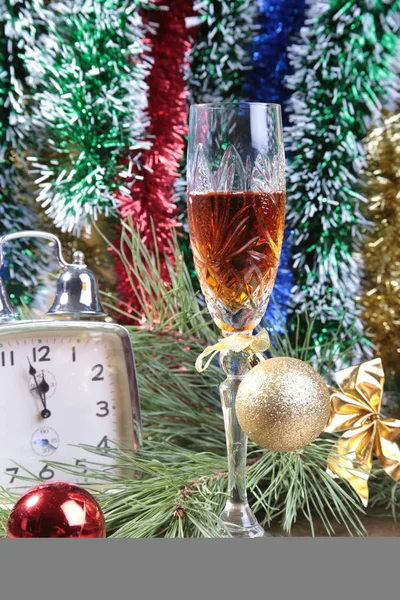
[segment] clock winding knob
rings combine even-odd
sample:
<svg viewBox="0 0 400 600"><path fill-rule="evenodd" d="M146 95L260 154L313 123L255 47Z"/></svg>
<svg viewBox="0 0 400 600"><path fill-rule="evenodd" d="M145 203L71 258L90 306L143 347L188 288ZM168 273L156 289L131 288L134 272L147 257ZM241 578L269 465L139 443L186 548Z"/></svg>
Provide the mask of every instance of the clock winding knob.
<svg viewBox="0 0 400 600"><path fill-rule="evenodd" d="M75 265L86 266L85 263L85 257L83 252L81 251L75 251L73 254L73 264Z"/></svg>

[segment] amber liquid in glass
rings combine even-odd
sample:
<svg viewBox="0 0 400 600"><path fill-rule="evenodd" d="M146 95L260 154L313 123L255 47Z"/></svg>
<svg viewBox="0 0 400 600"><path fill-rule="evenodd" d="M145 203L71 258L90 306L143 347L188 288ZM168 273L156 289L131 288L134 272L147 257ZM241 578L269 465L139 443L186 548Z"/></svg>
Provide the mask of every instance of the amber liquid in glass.
<svg viewBox="0 0 400 600"><path fill-rule="evenodd" d="M259 321L266 308L273 286L277 271L284 230L285 198L285 191L275 191L267 193L247 192L215 192L203 194L196 193L188 195L188 217L192 249L198 277L210 311L218 326L224 331L245 330L252 329ZM240 313L239 318L234 317Z"/></svg>

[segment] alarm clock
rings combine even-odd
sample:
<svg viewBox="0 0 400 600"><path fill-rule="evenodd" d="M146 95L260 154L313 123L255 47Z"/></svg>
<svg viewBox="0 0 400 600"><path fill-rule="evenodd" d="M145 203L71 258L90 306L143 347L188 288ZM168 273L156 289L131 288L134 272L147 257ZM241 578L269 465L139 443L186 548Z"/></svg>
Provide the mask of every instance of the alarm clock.
<svg viewBox="0 0 400 600"><path fill-rule="evenodd" d="M34 237L54 242L58 261L63 268L57 284L56 297L44 320L33 321L21 320L12 306L2 279L0 277L0 485L16 492L30 486L19 477L35 476L43 481L61 480L85 484L85 460L93 460L97 463L110 464L106 452L98 454L93 458L79 444L108 449L115 443L126 448L138 449L141 444L141 427L139 399L133 351L128 331L120 325L105 321L106 314L100 303L98 285L94 273L88 269L82 252L74 252L72 265L63 259L61 241L53 234L36 231L20 231L0 237L0 270L3 265L5 243L19 238ZM58 469L56 462L75 466L74 473Z"/></svg>

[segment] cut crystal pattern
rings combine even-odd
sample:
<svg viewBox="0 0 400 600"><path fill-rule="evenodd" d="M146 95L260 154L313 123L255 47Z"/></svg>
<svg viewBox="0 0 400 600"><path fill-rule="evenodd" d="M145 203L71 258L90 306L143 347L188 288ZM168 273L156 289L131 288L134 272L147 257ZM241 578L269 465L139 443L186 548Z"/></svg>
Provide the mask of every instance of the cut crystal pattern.
<svg viewBox="0 0 400 600"><path fill-rule="evenodd" d="M223 191L227 192L238 191L244 191L246 188L246 173L240 156L234 146L229 145L225 151L221 160L220 165L216 173L215 180L215 191Z"/></svg>
<svg viewBox="0 0 400 600"><path fill-rule="evenodd" d="M260 151L253 161L248 155L244 164L236 148L232 145L228 145L214 174L205 154L203 145L199 144L196 149L189 185L192 192L203 193L214 191L219 192L236 192L250 191L262 193L281 191L285 191L285 171L283 150L272 158L268 155L267 151Z"/></svg>

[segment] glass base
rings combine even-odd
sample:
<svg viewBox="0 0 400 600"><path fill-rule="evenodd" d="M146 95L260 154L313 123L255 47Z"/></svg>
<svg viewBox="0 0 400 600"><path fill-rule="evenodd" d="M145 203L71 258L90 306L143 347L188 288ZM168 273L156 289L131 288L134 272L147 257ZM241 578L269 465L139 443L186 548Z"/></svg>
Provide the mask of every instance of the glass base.
<svg viewBox="0 0 400 600"><path fill-rule="evenodd" d="M229 534L223 537L246 538L264 537L266 535L264 530L257 520L247 503L235 502L228 500L220 516Z"/></svg>

